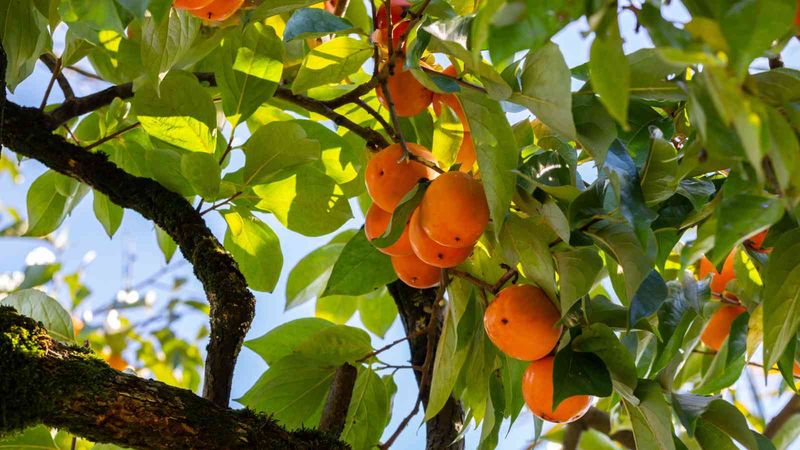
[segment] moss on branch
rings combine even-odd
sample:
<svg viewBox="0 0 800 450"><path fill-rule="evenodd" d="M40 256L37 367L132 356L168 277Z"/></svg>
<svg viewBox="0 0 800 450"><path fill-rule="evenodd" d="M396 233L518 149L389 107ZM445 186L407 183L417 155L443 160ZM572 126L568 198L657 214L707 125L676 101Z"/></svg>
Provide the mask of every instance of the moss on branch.
<svg viewBox="0 0 800 450"><path fill-rule="evenodd" d="M0 387L0 435L11 434L40 423L68 431L96 442L107 442L133 448L273 449L343 449L347 446L324 432L309 430L287 431L266 416L247 410L236 411L218 406L188 391L113 370L87 348L64 345L50 338L41 324L19 314L11 307L0 307L0 373L4 377Z"/></svg>

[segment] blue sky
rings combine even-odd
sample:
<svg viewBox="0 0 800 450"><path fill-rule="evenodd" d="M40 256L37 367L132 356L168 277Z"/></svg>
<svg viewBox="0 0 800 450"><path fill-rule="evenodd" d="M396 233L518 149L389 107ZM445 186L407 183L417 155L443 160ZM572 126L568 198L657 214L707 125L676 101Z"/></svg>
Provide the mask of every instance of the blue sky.
<svg viewBox="0 0 800 450"><path fill-rule="evenodd" d="M85 272L85 283L93 290L88 304L95 306L108 304L126 284L126 280L135 284L165 265L164 260L155 243L153 225L134 212L126 211L122 227L110 241L93 215L91 197L87 196L57 233L68 232L67 246L57 252L68 273L77 266L88 252L96 252L96 257ZM300 317L313 316L313 302L284 313L286 278L290 269L304 256L327 241L330 237L308 238L286 230L268 214L261 217L279 234L285 262L280 281L274 294L256 293L258 301L256 316L249 338L257 337L281 323ZM20 167L25 181L15 186L7 175L0 175L0 204L14 207L25 213L25 194L29 185L44 169L37 161L24 161ZM23 269L26 254L43 245L53 248L39 240L24 238L1 238L0 243L0 274ZM565 29L555 39L570 66L580 65L588 59L590 40L584 40L580 33L588 28L585 22L578 22ZM233 398L241 397L267 367L257 355L244 348L241 354L235 375ZM388 436L413 406L417 388L410 371L401 371L395 376L399 389L395 404L393 420L387 429ZM17 88L11 99L25 105L38 106L49 78L49 72L40 64L33 75ZM532 418L526 410L504 439L505 429L501 432L501 448L510 449L524 448L533 435ZM621 16L626 53L650 45L644 32L637 35L633 32L634 18L630 12ZM396 448L423 448L425 430L417 428L420 422L418 417L396 443ZM102 85L67 71L79 96L98 90ZM184 264L176 273L186 275L191 281L183 292L202 299L202 288L194 279L188 266ZM197 315L178 325L177 329L187 337L193 336L204 317ZM403 344L384 354L386 360L403 365L408 359L408 352ZM402 326L397 320L384 340L372 337L375 348L402 336ZM226 227L218 215L208 214L208 223L217 236L222 236ZM783 57L795 65L800 61L800 47L794 41ZM666 12L670 18L681 19L686 17L680 5L675 2ZM345 227L357 228L363 220L358 209L354 208L355 217ZM479 435L473 432L467 436L467 448L474 448ZM131 256L135 257L128 275L123 272L123 261ZM60 91L55 87L50 102L60 101ZM766 60L755 63L756 67L766 68ZM7 217L0 216L0 226L7 222ZM94 317L95 323L101 323L105 317ZM159 302L165 300L164 292L160 292ZM358 324L357 315L351 323ZM520 114L513 114L518 121ZM61 299L66 302L65 294Z"/></svg>

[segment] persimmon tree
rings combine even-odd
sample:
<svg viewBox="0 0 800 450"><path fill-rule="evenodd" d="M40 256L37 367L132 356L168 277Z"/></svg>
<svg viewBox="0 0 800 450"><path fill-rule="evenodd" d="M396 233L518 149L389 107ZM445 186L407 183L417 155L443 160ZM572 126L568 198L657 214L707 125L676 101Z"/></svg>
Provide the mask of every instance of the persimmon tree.
<svg viewBox="0 0 800 450"><path fill-rule="evenodd" d="M149 379L127 372L114 346L134 335L111 338L76 330L62 304L35 288L48 282L59 268L29 270L0 300L0 433L11 448L73 435L98 448L390 448L418 414L424 417L427 448L465 448L464 432L473 425L482 429L468 447L505 448L501 431L527 408L535 415L532 445L544 439L574 448L786 448L800 431L800 400L797 396L800 306L800 71L785 66L780 54L798 32L798 4L793 0L683 0L684 20L667 17L668 1L466 1L166 0L0 0L0 73L4 74L0 100L0 170L15 173L21 160L31 159L47 167L27 192L27 216L2 234L44 237L54 232L91 191L95 216L112 237L129 209L156 225L158 242L167 257L179 248L205 291L207 305L185 302L208 315L210 326L201 383L199 353L164 329L157 339L179 357L160 363L149 347L138 354L144 365L156 368ZM336 310L335 321L306 318L283 323L262 336L244 342L255 315L255 292L272 292L281 274L287 276L286 308L314 300L319 309ZM331 237L293 267L284 267L278 236L263 219L266 214L299 235ZM243 344L270 366L233 408L229 407L234 368ZM8 97L41 61L52 74L39 107L21 106ZM589 62L570 68L552 38L573 23L590 43ZM410 412L391 406L398 390L388 369L413 371L419 388ZM621 16L629 14L653 46L625 54ZM736 382L762 383L780 378L779 392L737 402ZM399 315L406 337L374 349L368 331L381 336ZM76 96L71 83L81 76L99 80L108 87L88 95ZM385 350L407 344L411 361L386 361ZM210 215L222 216L228 229L218 237L205 224ZM74 301L89 295L74 273L67 278ZM344 229L351 217L364 215L365 228ZM358 309L364 329L344 325ZM113 343L105 363L95 349ZM63 102L50 101L52 90L61 89ZM176 365L187 375L171 376Z"/></svg>

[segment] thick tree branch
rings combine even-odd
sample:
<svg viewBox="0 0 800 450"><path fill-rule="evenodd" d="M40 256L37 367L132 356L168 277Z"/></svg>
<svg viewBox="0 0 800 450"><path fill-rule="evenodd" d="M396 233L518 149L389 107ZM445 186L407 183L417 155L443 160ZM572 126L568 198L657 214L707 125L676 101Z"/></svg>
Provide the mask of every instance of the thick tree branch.
<svg viewBox="0 0 800 450"><path fill-rule="evenodd" d="M343 449L348 447L325 432L304 430L288 432L268 417L246 410L234 411L201 398L189 391L113 370L86 348L61 344L50 338L40 324L16 313L11 307L0 307L0 368L4 381L0 385L0 435L17 432L39 423L65 430L96 442L107 442L131 448L154 449L195 448L214 449Z"/></svg>
<svg viewBox="0 0 800 450"><path fill-rule="evenodd" d="M419 290L409 287L399 280L387 286L398 308L399 314L407 335L415 337L408 339L411 356L411 364L422 368L426 358L428 346L428 334L424 332L430 320L430 313L433 309L433 303L436 297L436 289ZM463 425L464 415L462 407L458 401L450 397L440 412L433 418L426 423L427 442L426 449L435 449L464 450L464 440L455 441ZM415 371L417 382L420 386L423 404L427 407L430 391L430 383L422 384L423 378L423 372ZM441 335L442 318L440 314L434 335L433 351ZM432 376L433 364L428 369L429 373L428 380Z"/></svg>
<svg viewBox="0 0 800 450"><path fill-rule="evenodd" d="M226 406L229 400L234 366L242 343L254 316L255 300L235 262L207 227L202 218L184 198L150 179L135 177L123 171L110 162L103 153L93 153L67 142L61 137L47 132L47 116L36 109L23 107L7 101L4 96L0 118L0 143L21 155L38 160L53 170L78 180L105 194L116 204L136 211L155 223L175 240L186 259L193 264L195 274L203 284L211 309L211 333L205 371L204 396L219 405Z"/></svg>
<svg viewBox="0 0 800 450"><path fill-rule="evenodd" d="M340 436L345 427L349 407L352 397L353 391L358 373L356 367L346 363L337 369L321 415L319 429L328 433L333 436Z"/></svg>
<svg viewBox="0 0 800 450"><path fill-rule="evenodd" d="M347 102L337 99L327 102L292 93L289 89L280 86L275 93L275 97L290 102L307 110L324 116L338 125L349 129L364 139L371 148L378 149L388 146L388 142L384 136L373 129L361 126L333 109L356 100L362 94L363 88L361 86L340 98L349 100ZM126 83L107 88L101 91L82 97L68 99L60 106L51 111L47 123L48 129L53 130L70 120L98 109L109 104L116 98L127 99L133 96L133 83ZM217 84L213 73L194 73L198 80L208 83L213 86Z"/></svg>
<svg viewBox="0 0 800 450"><path fill-rule="evenodd" d="M787 403L775 417L773 417L764 429L764 435L770 439L774 438L784 425L795 415L800 413L800 396L794 394Z"/></svg>

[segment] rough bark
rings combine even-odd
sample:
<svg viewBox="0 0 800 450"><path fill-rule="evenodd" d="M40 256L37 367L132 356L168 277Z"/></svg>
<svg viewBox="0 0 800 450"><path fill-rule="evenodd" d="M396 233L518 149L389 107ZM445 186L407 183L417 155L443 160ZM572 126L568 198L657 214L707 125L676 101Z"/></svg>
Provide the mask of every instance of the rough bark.
<svg viewBox="0 0 800 450"><path fill-rule="evenodd" d="M320 430L327 432L333 436L340 436L345 427L349 407L358 373L357 368L349 364L345 363L337 369L327 398L322 413L319 426Z"/></svg>
<svg viewBox="0 0 800 450"><path fill-rule="evenodd" d="M775 417L773 417L764 429L764 435L770 439L774 438L783 426L795 415L800 413L800 396L794 394L787 403Z"/></svg>
<svg viewBox="0 0 800 450"><path fill-rule="evenodd" d="M5 100L5 86L2 86L2 110L0 114L0 143L18 154L38 160L53 170L78 180L105 194L117 205L134 210L155 223L175 240L186 259L192 263L196 275L203 285L211 308L211 332L205 371L204 396L221 406L228 405L235 362L246 334L254 316L255 300L235 262L208 228L202 218L184 198L152 180L133 176L123 171L109 161L104 153L93 153L68 142L61 137L50 133L48 116L36 109L21 106ZM4 70L5 57L0 55Z"/></svg>
<svg viewBox="0 0 800 450"><path fill-rule="evenodd" d="M411 364L415 366L422 366L425 360L427 347L427 333L417 333L427 327L436 293L435 289L420 290L409 287L399 280L387 286L394 299L407 335L416 334L418 336L408 340L411 356ZM462 407L458 401L450 397L443 408L436 416L426 423L426 431L427 449L440 449L463 450L464 446L464 440L455 441L463 425L464 415ZM430 385L421 386L423 404L427 407L430 391ZM437 342L441 334L442 321L440 317L435 335ZM421 383L422 375L419 371L415 371L417 383ZM433 364L429 370L433 371Z"/></svg>
<svg viewBox="0 0 800 450"><path fill-rule="evenodd" d="M29 426L41 423L54 428L63 429L96 442L107 442L131 448L154 449L344 449L349 447L325 432L306 430L288 432L266 416L247 410L236 411L219 406L188 391L113 370L86 348L64 345L50 338L43 327L31 319L20 315L11 307L0 307L0 371L4 380L0 385L0 436L20 431Z"/></svg>

